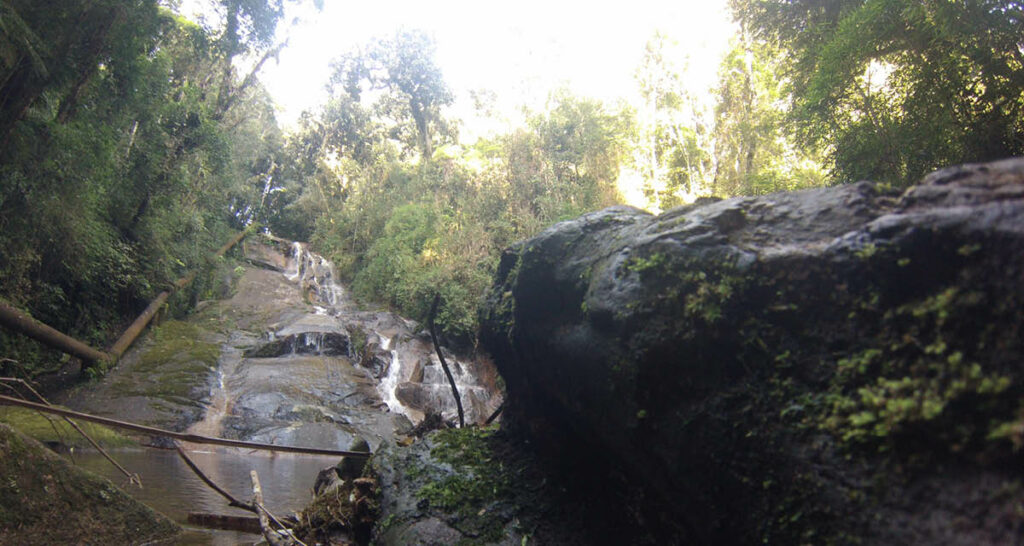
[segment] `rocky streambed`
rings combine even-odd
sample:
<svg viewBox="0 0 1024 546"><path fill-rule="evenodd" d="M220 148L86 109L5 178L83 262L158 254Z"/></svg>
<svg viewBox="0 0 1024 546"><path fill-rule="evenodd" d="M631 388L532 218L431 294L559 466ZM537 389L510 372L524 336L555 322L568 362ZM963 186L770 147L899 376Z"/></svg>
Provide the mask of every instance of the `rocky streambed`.
<svg viewBox="0 0 1024 546"><path fill-rule="evenodd" d="M174 427L264 441L352 447L363 438L376 452L363 470L344 463L319 475L318 491L353 501L344 509L316 503L317 541L331 540L332 522L362 520L361 540L389 544L1024 544L1024 159L942 169L903 193L872 182L683 206L657 216L620 206L561 223L505 251L483 309L481 338L508 386L502 426L424 432L411 426L431 410L452 411L428 343L412 324L392 314L359 310L333 281L331 266L299 245L251 244L233 297L205 305L188 321L167 321L111 375L69 397L72 407ZM486 415L497 403L486 365L453 358L473 419Z"/></svg>
<svg viewBox="0 0 1024 546"><path fill-rule="evenodd" d="M417 324L390 312L360 309L336 281L331 264L302 245L268 238L251 238L244 243L245 264L235 269L231 297L202 303L186 320L164 320L104 378L66 393L60 402L83 412L203 435L283 445L347 450L367 446L372 450L399 442L430 412L448 419L455 418L455 403L429 338ZM500 403L493 368L487 361L448 355L470 423L485 419ZM207 462L219 479L239 485L249 480L245 460L270 455L197 445L188 447ZM312 458L306 467L287 471L295 483L285 484L269 476L281 495L297 501L280 508L292 512L306 503L318 472L325 466L324 458ZM125 455L156 473L155 455ZM194 487L182 488L181 496L195 495ZM245 489L237 496L248 498Z"/></svg>

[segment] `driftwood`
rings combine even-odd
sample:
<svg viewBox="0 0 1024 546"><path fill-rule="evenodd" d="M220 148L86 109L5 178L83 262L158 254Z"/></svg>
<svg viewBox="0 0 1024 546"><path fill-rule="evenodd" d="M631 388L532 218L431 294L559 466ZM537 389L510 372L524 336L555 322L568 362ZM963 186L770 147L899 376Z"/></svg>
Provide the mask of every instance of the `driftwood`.
<svg viewBox="0 0 1024 546"><path fill-rule="evenodd" d="M193 512L187 514L187 523L200 527L211 529L237 531L255 534L261 534L260 522L258 518L253 516L240 516Z"/></svg>
<svg viewBox="0 0 1024 546"><path fill-rule="evenodd" d="M429 329L433 345L438 356L443 370L447 378L453 393L458 411L459 423L460 428L465 427L464 412L459 393L454 379L443 355L436 331L435 318L440 301L440 294L436 293L434 298L429 316Z"/></svg>
<svg viewBox="0 0 1024 546"><path fill-rule="evenodd" d="M316 448L308 448L277 445L209 437L193 434L179 433L153 427L126 422L44 405L30 402L4 395L0 395L0 405L13 405L100 424L132 431L157 437L165 437L181 441L200 444L208 444L280 452L368 458L372 454L367 451L351 451Z"/></svg>
<svg viewBox="0 0 1024 546"><path fill-rule="evenodd" d="M245 503L237 499L206 476L188 456L177 442L175 442L175 448L179 456L192 471L208 486L223 497L229 502L229 506L240 508L255 513L259 512L253 504Z"/></svg>
<svg viewBox="0 0 1024 546"><path fill-rule="evenodd" d="M257 472L251 469L250 474L253 493L253 505L258 508L259 524L263 535L271 546L293 546L297 545L306 546L305 544L293 536L282 523L275 518L264 506L262 491ZM271 518L281 528L287 532L287 536L283 536L276 531L270 524Z"/></svg>

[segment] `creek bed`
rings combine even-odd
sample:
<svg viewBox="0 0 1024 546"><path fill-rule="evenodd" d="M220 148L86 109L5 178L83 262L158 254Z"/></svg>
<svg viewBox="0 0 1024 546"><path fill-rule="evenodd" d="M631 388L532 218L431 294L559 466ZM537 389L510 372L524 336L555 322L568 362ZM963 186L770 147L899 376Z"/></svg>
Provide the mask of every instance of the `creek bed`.
<svg viewBox="0 0 1024 546"><path fill-rule="evenodd" d="M73 457L75 464L109 479L137 499L182 525L186 530L174 543L179 545L228 546L257 543L263 537L246 533L196 528L185 524L188 512L201 512L245 516L253 515L243 510L229 507L226 501L202 482L172 450L141 448L111 449L110 454L128 470L141 476L143 488L125 485L127 479L95 450L76 450ZM338 457L283 454L252 453L230 448L224 450L202 448L188 452L189 456L208 477L240 500L251 500L250 470L256 470L259 475L267 508L278 517L284 517L304 507L311 498L311 490L319 471L338 462Z"/></svg>

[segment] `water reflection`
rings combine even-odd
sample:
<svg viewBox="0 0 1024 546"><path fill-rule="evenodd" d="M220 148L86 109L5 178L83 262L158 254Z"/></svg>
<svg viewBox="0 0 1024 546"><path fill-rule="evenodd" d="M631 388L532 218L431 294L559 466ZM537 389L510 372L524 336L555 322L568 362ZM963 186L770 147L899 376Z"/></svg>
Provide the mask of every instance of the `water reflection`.
<svg viewBox="0 0 1024 546"><path fill-rule="evenodd" d="M174 451L154 449L113 449L111 453L128 471L141 475L144 487L127 486L125 478L96 451L75 451L74 461L79 466L108 478L137 499L183 525L189 512L204 512L222 514L251 515L243 510L229 507L224 499L203 484L180 459ZM311 499L311 488L320 469L337 463L338 457L249 452L230 448L213 450L202 447L195 451L189 451L189 456L204 473L238 499L248 501L251 497L250 469L259 473L267 508L279 517L288 515L302 508ZM190 529L175 543L182 545L208 545L223 546L254 543L260 540L259 536L238 532Z"/></svg>

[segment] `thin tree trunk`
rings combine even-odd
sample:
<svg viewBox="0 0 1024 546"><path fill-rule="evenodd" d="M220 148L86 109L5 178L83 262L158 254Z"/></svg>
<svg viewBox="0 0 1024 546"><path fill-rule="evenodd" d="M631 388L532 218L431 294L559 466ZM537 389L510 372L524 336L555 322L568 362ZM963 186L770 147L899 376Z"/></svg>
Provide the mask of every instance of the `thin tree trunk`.
<svg viewBox="0 0 1024 546"><path fill-rule="evenodd" d="M455 382L445 358L444 358L436 331L435 318L440 301L440 294L436 293L434 298L429 317L430 332L433 345L438 356L443 370L449 382L457 407L460 429L465 426L463 406L462 405L460 395Z"/></svg>

